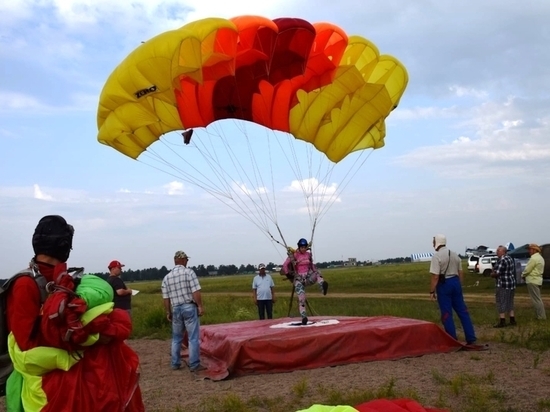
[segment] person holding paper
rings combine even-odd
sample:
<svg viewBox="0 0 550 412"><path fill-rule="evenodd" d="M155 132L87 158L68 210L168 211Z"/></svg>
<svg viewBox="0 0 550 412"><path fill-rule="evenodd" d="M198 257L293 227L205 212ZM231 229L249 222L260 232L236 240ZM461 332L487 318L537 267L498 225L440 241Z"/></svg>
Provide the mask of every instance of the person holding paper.
<svg viewBox="0 0 550 412"><path fill-rule="evenodd" d="M107 280L112 287L114 291L114 307L121 309L126 310L131 318L131 298L133 294L132 289L127 288L124 282L121 277L123 264L116 260L114 260L109 263L108 267L109 271L109 276Z"/></svg>

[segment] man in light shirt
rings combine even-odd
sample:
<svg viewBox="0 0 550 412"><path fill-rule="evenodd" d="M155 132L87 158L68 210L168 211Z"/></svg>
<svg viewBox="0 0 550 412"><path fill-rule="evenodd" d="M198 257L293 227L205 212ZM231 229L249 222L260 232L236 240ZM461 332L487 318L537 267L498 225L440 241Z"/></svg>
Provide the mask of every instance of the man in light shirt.
<svg viewBox="0 0 550 412"><path fill-rule="evenodd" d="M541 297L541 288L543 281L543 275L545 262L541 254L541 248L536 244L529 244L528 250L531 257L526 266L521 276L525 279L527 288L535 309L537 320L546 320L544 304Z"/></svg>
<svg viewBox="0 0 550 412"><path fill-rule="evenodd" d="M275 303L274 283L272 277L268 274L266 274L266 267L263 263L258 266L259 270L259 274L255 276L252 283L253 295L254 301L258 308L259 318L261 320L265 319L266 312L268 319L273 319L272 313L273 303Z"/></svg>

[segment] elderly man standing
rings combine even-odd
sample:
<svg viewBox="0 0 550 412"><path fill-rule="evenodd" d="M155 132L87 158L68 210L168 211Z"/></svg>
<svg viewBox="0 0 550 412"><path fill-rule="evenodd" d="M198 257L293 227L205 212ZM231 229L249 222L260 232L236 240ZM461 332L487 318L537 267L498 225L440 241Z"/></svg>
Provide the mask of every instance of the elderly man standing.
<svg viewBox="0 0 550 412"><path fill-rule="evenodd" d="M274 304L275 302L274 283L272 277L268 274L266 274L266 265L262 263L258 266L259 270L259 274L254 277L252 285L254 301L258 308L259 319L264 321L267 312L267 319L272 319L273 302Z"/></svg>
<svg viewBox="0 0 550 412"><path fill-rule="evenodd" d="M458 316L462 325L464 331L467 344L474 344L476 340L474 328L467 308L463 298L462 287L461 285L463 277L462 264L460 257L454 252L450 251L446 246L446 236L439 234L433 237L433 246L436 251L432 258L430 267L431 279L430 297L433 300L437 299L439 306L443 325L446 332L456 340L457 338L456 331L453 319L453 308Z"/></svg>
<svg viewBox="0 0 550 412"><path fill-rule="evenodd" d="M175 267L163 278L161 289L167 318L172 324L171 367L174 371L181 368L181 347L185 330L188 334L189 364L189 369L194 372L207 369L200 362L200 322L199 317L204 314L201 296L201 288L194 270L187 267L189 257L184 251L176 251L174 258Z"/></svg>
<svg viewBox="0 0 550 412"><path fill-rule="evenodd" d="M525 279L527 288L535 309L537 319L542 320L546 319L544 304L541 297L541 288L543 281L543 275L545 262L541 254L541 248L536 244L529 244L528 249L530 256L530 258L521 276Z"/></svg>
<svg viewBox="0 0 550 412"><path fill-rule="evenodd" d="M506 313L509 313L509 324L512 326L516 325L514 310L514 300L516 284L515 265L513 258L507 254L507 247L500 245L497 249L498 260L491 275L495 280L496 289L495 294L496 305L499 313L499 322L493 326L499 328L506 327Z"/></svg>

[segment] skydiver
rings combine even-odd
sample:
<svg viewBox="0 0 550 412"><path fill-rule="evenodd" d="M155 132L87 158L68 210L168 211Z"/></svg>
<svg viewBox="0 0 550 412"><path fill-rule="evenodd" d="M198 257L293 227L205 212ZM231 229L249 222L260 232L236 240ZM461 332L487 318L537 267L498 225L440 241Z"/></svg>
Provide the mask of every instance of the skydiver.
<svg viewBox="0 0 550 412"><path fill-rule="evenodd" d="M309 245L306 239L302 238L297 242L298 250L294 251L289 247L289 256L284 263L282 268L281 273L291 279L293 279L295 291L298 297L299 307L300 314L302 318L302 325L306 325L308 322L306 311L306 301L305 286L313 285L314 283L318 283L320 289L325 296L328 290L328 283L322 276L313 263L311 254L308 250Z"/></svg>
<svg viewBox="0 0 550 412"><path fill-rule="evenodd" d="M55 295L62 296L63 291L81 301L73 289L74 284L66 263L72 251L74 228L60 215L49 215L40 219L32 237L34 255L27 270L16 275L3 285L7 292L6 320L10 331L8 340L14 349L8 352L15 366L8 380L6 402L7 410L20 411L56 410L61 411L92 410L115 410L129 412L141 412L145 411L139 386L139 357L124 341L131 333L131 319L125 311L114 309L91 320L88 329L84 326L63 330L59 319L59 330L44 327L44 320L53 316L41 316L46 305L59 302L59 308L64 307L63 314L64 320L70 319L71 310L79 306L49 298ZM42 279L48 282L50 288L60 287L44 301L42 294L48 290ZM74 336L84 334L89 343L85 345L77 344ZM51 347L51 342L61 335L63 347ZM72 349L78 346L82 352L76 357ZM45 369L40 374L30 373L31 368L38 370ZM70 383L70 390L68 394L64 382ZM94 385L88 386L89 378L93 381ZM59 365L69 365L67 369ZM93 396L99 392L103 396ZM102 301L99 297L93 299Z"/></svg>

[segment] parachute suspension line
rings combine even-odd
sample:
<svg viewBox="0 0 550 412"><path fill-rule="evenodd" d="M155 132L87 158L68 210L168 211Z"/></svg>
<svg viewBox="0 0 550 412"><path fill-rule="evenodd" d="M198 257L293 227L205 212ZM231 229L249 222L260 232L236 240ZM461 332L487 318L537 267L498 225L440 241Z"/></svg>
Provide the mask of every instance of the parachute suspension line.
<svg viewBox="0 0 550 412"><path fill-rule="evenodd" d="M217 154L216 145L210 144L212 150L216 155L206 156L210 154L206 146L202 149L199 148L199 151L206 161L209 157L215 161L209 161L208 164L212 170L219 175L219 178L225 181L228 197L239 207L241 215L245 216L248 220L253 221L262 231L267 232L268 228L266 213L264 209L259 206L257 201L252 197L251 193L243 184L246 180L251 181L247 178L243 178L243 173L246 177L246 173L242 166L238 161L238 157L234 152L228 143L228 139L221 138L222 134L218 133L217 135L209 133L210 143L212 140L212 136L218 137L222 144L220 147L224 147L227 154L228 154L235 171L242 182L239 182L232 178L228 172L221 168L221 163ZM248 198L250 204L244 201L243 198ZM229 184L227 180L232 181L233 185ZM250 206L251 203L256 212Z"/></svg>
<svg viewBox="0 0 550 412"><path fill-rule="evenodd" d="M277 220L278 212L277 204L276 200L275 191L275 183L273 167L273 161L271 143L271 137L273 134L268 133L267 140L269 156L268 155L269 162L269 166L271 179L271 197L273 208L273 214L276 220L275 224L280 233L280 231ZM267 195L269 198L269 191Z"/></svg>
<svg viewBox="0 0 550 412"><path fill-rule="evenodd" d="M295 147L292 143L294 138L289 134L287 134L287 149L284 148L280 140L278 140L279 146L283 152L287 154L286 159L297 180L297 183L300 185L308 211L311 224L312 215L310 203L310 195L308 190L306 190L306 185L309 183L311 186L311 178L304 179L302 174L302 170L300 166L300 161L303 160L298 158ZM305 141L304 144L308 144Z"/></svg>
<svg viewBox="0 0 550 412"><path fill-rule="evenodd" d="M346 173L343 179L341 184L335 192L330 201L326 203L323 209L319 215L319 221L326 213L347 187L355 175L357 174L364 164L370 157L374 150L370 150L365 156L365 151L362 151L348 171ZM364 159L361 161L360 161L362 157Z"/></svg>
<svg viewBox="0 0 550 412"><path fill-rule="evenodd" d="M195 171L200 175L203 176L206 182L199 181L198 179L190 179L184 170L174 164L169 162L159 155L150 147L149 147L145 153L149 155L149 159L153 160L178 173L177 175L166 170L143 161L140 157L140 161L145 164L183 181L197 186L216 197L226 197L223 191L219 190L214 183L197 169L190 164L162 140L159 140L168 148L185 163L186 163Z"/></svg>
<svg viewBox="0 0 550 412"><path fill-rule="evenodd" d="M175 174L161 168L140 160L145 164L192 185L199 187L216 198L237 213L246 218L267 235L267 225L258 218L260 215L255 214L248 208L244 207L242 203L236 202L234 196L232 196L231 191L235 192L227 182L220 170L213 165L220 165L208 150L202 151L196 146L196 142L200 139L194 139L193 143L196 148L215 174L219 181L218 185L206 176L198 169L186 160L163 139L159 140L176 156L185 164L189 166L192 170L211 184L207 184L196 176L189 177L188 173L174 163L169 162L149 147L146 153L150 155L149 158L179 173ZM218 186L222 183L222 189ZM224 192L223 187L226 187Z"/></svg>
<svg viewBox="0 0 550 412"><path fill-rule="evenodd" d="M269 199L269 192L266 191L266 184L264 183L263 174L260 169L257 159L259 157L257 153L255 153L250 142L249 135L246 129L246 125L243 121L241 124L243 133L246 137L251 163L253 165L253 169L256 186L256 192L260 200L264 207L264 212L268 210L271 212L271 221L275 224L277 220L276 208ZM274 192L275 194L274 184L272 164L270 160L270 169L272 185L273 201L274 204ZM269 134L266 129L268 145L269 159L271 159L271 155ZM264 192L266 196L261 196Z"/></svg>
<svg viewBox="0 0 550 412"><path fill-rule="evenodd" d="M270 219L269 220L274 223L276 222L276 213L269 199L268 193L265 189L265 185L262 173L257 160L259 154L254 151L244 122L239 122L237 125L241 131L241 135L246 138L247 148L250 159L250 163L254 177L254 181L252 180L252 176L246 172L239 162L239 165L245 178L241 177L243 181L247 180L254 189L254 191L257 197L256 203L252 198L251 192L244 190L245 194L249 194L249 200L253 201L258 212L263 212L263 215L269 215ZM233 154L230 158L234 159L238 159L238 155L235 155L231 147L226 143L229 152ZM267 218L265 218L266 230L268 229ZM224 142L229 141L226 138ZM262 157L266 155L263 152Z"/></svg>
<svg viewBox="0 0 550 412"><path fill-rule="evenodd" d="M302 190L307 208L311 227L317 221L323 207L331 197L327 196L327 192L331 189L330 182L331 177L334 170L335 164L323 158L324 154L317 152L311 144L304 142L306 159L300 161L296 152L296 146L292 144L292 136L288 141L288 151L292 156L287 160L295 175ZM307 162L309 174L307 179L304 178L300 164ZM314 174L314 157L318 157L317 164L317 169ZM325 163L327 168L322 168ZM286 149L282 148L283 152ZM291 158L294 164L291 163Z"/></svg>
<svg viewBox="0 0 550 412"><path fill-rule="evenodd" d="M221 132L214 123L208 130L216 129L218 133L211 133L207 131L209 135L210 143L204 142L201 148L201 139L194 139L195 145L209 167L216 173L218 178L225 183L226 192L224 197L232 200L240 209L238 212L249 220L252 221L265 232L267 233L269 229L268 221L276 223L276 214L267 194L261 189L254 189L254 191L248 191L241 183L248 182L256 187L260 183L253 183L250 173L246 173L238 159L241 158L233 151L233 146L227 143L235 139L220 138L226 134ZM218 149L223 146L227 155L228 154L235 170L242 182L240 182L230 176L227 168L220 168L223 163L219 161ZM264 185L257 160L258 156L254 152L248 142L250 162L255 168L254 172L256 182L260 182ZM212 138L219 138L222 144L212 144ZM244 131L238 136L245 136L250 143L249 134ZM244 197L248 199L248 203L244 201ZM249 207L251 203L255 211ZM229 181L233 182L233 185L229 184ZM254 193L258 196L253 198ZM232 209L237 211L234 206ZM238 122L239 125L244 123Z"/></svg>
<svg viewBox="0 0 550 412"><path fill-rule="evenodd" d="M312 228L310 240L310 250L313 244L314 235L316 227L317 221L317 219L315 219L313 223ZM313 262L313 250L311 250L311 258Z"/></svg>

